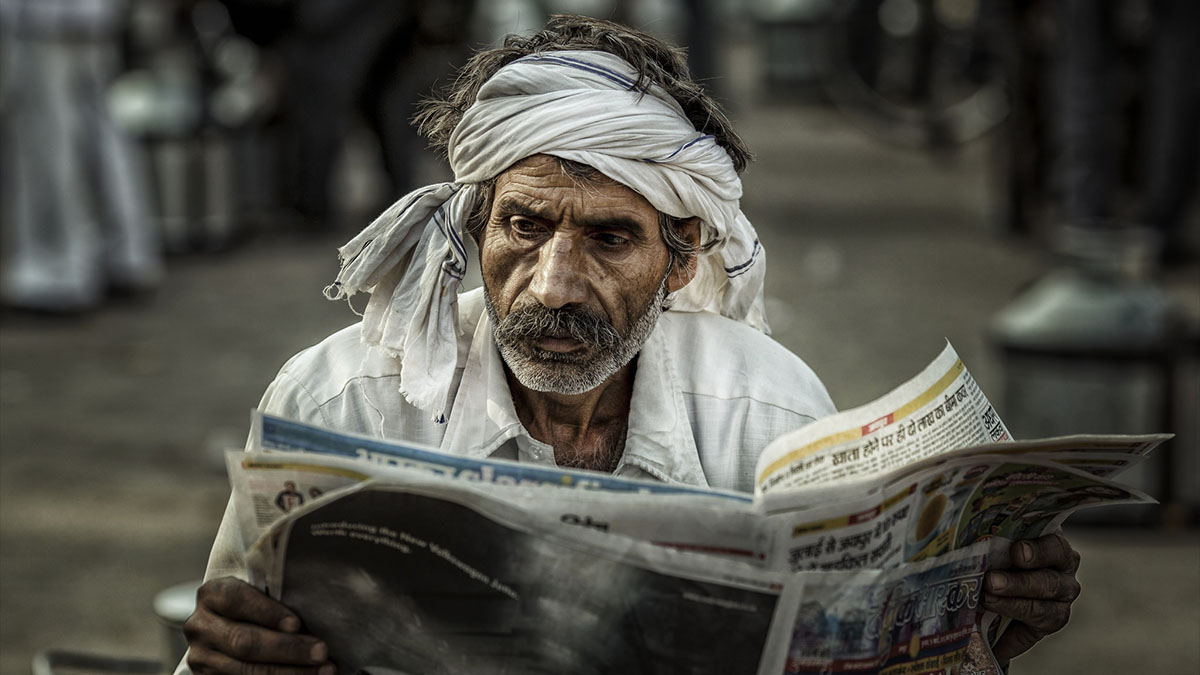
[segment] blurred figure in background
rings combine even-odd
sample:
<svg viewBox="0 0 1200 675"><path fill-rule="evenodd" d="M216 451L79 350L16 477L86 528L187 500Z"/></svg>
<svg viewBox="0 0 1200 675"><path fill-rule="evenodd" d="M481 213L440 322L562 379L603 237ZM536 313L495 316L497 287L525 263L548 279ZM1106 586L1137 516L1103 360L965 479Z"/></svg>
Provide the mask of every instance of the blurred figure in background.
<svg viewBox="0 0 1200 675"><path fill-rule="evenodd" d="M283 112L284 143L283 162L285 198L294 206L303 224L316 231L335 227L330 176L356 111L379 138L390 190L386 203L413 188L412 162L424 146L408 123L418 98L430 89L435 80L464 58L473 0L456 0L434 3L411 0L297 0L293 3L291 30L279 41L286 72Z"/></svg>
<svg viewBox="0 0 1200 675"><path fill-rule="evenodd" d="M1143 61L1134 80L1137 91L1129 92L1129 79L1121 79L1120 34L1122 9L1130 3L1117 0L1055 0L1056 21L1059 40L1054 77L1054 123L1059 143L1062 218L1066 223L1087 226L1112 219L1119 214L1118 194L1121 183L1121 154L1130 141L1123 130L1135 128L1122 120L1122 110L1131 92L1140 103L1140 124L1136 131L1136 165L1140 183L1136 207L1129 216L1136 223L1153 228L1160 235L1162 256L1168 261L1182 259L1181 223L1189 197L1196 184L1200 144L1200 79L1194 71L1200 60L1200 4L1194 0L1149 0Z"/></svg>
<svg viewBox="0 0 1200 675"><path fill-rule="evenodd" d="M119 0L0 0L0 32L3 36L0 84L0 131L2 146L4 265L0 287L5 306L54 313L78 312L97 305L108 291L143 292L153 288L164 275L160 248L151 215L146 172L136 148L117 131L107 111L106 88L118 70L118 42L125 18L125 4Z"/></svg>
<svg viewBox="0 0 1200 675"><path fill-rule="evenodd" d="M1055 32L1048 112L1052 128L1053 166L1058 185L1057 224L1048 231L1050 248L1060 264L1002 311L995 324L1002 343L1060 354L1097 349L1157 353L1170 350L1182 329L1180 311L1158 280L1160 262L1182 262L1195 253L1186 249L1185 221L1200 158L1200 80L1192 71L1200 60L1200 4L1192 0L1053 0ZM1126 38L1143 24L1145 30L1132 51ZM1132 186L1123 182L1126 157L1130 158ZM1130 52L1142 51L1143 59L1130 58Z"/></svg>
<svg viewBox="0 0 1200 675"><path fill-rule="evenodd" d="M1194 290L1179 296L1162 276L1162 262L1184 262L1190 256L1185 225L1189 195L1194 191L1200 143L1200 80L1193 71L1200 58L1200 3L1188 0L1052 0L1053 36L1047 114L1051 126L1057 221L1046 233L1056 266L1001 310L992 321L992 339L1003 350L1006 374L1004 406L1011 428L1027 436L1071 434L1085 428L1092 432L1135 433L1152 429L1186 433L1193 414L1176 412L1187 407L1185 356L1197 341ZM1163 522L1176 517L1172 454L1157 456L1154 495L1164 503Z"/></svg>

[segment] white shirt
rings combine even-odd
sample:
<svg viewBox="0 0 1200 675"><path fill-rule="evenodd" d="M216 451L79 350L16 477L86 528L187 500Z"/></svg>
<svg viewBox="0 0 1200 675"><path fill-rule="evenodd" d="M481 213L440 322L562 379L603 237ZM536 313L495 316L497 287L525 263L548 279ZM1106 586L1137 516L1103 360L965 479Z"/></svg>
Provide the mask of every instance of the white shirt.
<svg viewBox="0 0 1200 675"><path fill-rule="evenodd" d="M836 411L824 386L804 362L760 331L713 313L668 311L663 313L637 359L625 448L614 475L752 492L755 463L764 447L778 436ZM459 356L446 423L431 422L428 414L410 405L399 391L400 360L360 342L358 324L341 330L289 360L268 388L259 407L265 412L337 430L436 446L446 452L474 457L493 457L554 465L554 448L531 437L518 419L479 288L459 297ZM230 505L215 542L205 579L232 574L245 579L244 553Z"/></svg>
<svg viewBox="0 0 1200 675"><path fill-rule="evenodd" d="M759 331L714 313L666 311L638 355L625 449L614 475L747 491L752 491L755 462L766 445L778 436L836 411L824 385L799 358ZM459 358L452 390L453 403L445 423L431 422L429 415L407 403L399 390L400 360L361 343L358 323L342 330L290 359L267 389L259 408L265 412L337 430L439 446L443 451L475 457L496 457L554 465L554 448L531 437L519 422L479 288L459 296ZM247 579L245 556L231 499L217 535L204 580L230 575ZM175 675L190 674L185 657Z"/></svg>

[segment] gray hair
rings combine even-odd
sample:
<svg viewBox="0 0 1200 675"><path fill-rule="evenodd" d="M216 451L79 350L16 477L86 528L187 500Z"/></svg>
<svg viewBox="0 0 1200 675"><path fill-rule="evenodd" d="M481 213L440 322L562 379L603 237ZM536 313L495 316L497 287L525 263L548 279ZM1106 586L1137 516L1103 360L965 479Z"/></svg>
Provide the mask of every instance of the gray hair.
<svg viewBox="0 0 1200 675"><path fill-rule="evenodd" d="M638 72L637 89L649 81L657 84L678 102L688 119L699 132L712 136L730 157L736 172L742 173L752 158L744 141L737 135L722 108L691 75L683 51L651 35L613 22L581 16L557 15L551 17L544 29L530 36L508 35L502 46L479 51L458 71L452 84L422 101L413 120L421 134L430 141L430 146L445 155L451 135L465 112L474 102L480 87L506 65L529 54L567 50L593 50L614 54L630 64Z"/></svg>

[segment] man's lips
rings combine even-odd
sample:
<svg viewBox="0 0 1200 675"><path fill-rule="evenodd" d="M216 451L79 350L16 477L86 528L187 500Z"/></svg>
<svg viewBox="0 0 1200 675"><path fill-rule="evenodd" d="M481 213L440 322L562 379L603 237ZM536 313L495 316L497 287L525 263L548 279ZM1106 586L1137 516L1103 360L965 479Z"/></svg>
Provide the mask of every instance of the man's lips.
<svg viewBox="0 0 1200 675"><path fill-rule="evenodd" d="M569 353L581 349L585 347L585 343L574 338L564 337L543 336L533 339L533 344L539 348L546 351L560 353Z"/></svg>

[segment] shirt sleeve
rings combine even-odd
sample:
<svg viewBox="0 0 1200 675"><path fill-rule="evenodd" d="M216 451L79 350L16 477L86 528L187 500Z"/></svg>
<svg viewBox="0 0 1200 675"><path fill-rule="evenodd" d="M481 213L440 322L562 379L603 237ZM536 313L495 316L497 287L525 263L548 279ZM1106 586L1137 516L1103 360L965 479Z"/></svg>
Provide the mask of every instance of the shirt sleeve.
<svg viewBox="0 0 1200 675"><path fill-rule="evenodd" d="M242 535L232 496L228 502L210 552L204 576L204 581L230 576L248 582L247 551L242 542ZM267 388L257 409L265 413L302 421L320 422L321 414L319 406L310 393L289 370L297 357L293 357L283 368ZM174 675L191 675L186 653L183 659L178 665Z"/></svg>
<svg viewBox="0 0 1200 675"><path fill-rule="evenodd" d="M245 548L242 542L242 535L231 495L225 511L211 550L204 576L205 581L221 577L232 576L244 581L248 579ZM283 368L266 390L257 409L265 413L302 421L320 421L320 408L311 395L289 371L289 366L295 361L294 357Z"/></svg>

